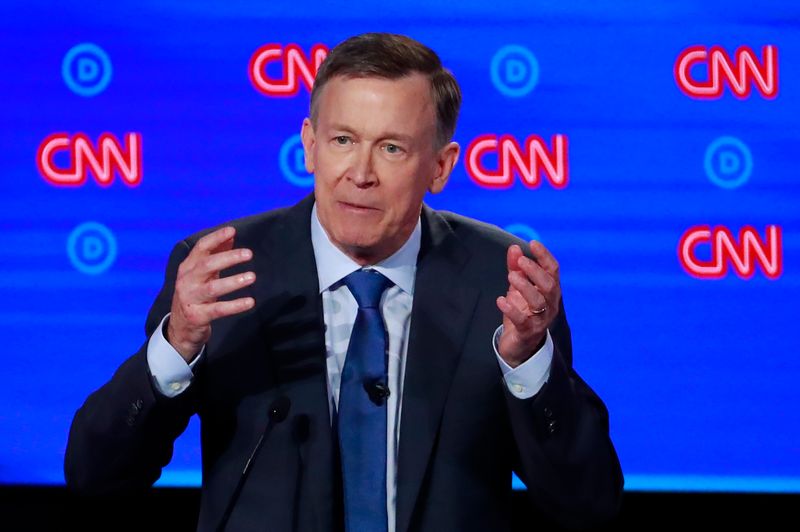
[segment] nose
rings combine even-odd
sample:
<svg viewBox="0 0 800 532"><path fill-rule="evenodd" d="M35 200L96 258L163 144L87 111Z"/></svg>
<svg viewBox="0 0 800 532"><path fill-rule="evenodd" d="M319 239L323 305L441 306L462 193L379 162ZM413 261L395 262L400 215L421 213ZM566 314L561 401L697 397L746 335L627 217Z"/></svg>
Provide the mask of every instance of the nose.
<svg viewBox="0 0 800 532"><path fill-rule="evenodd" d="M372 149L369 143L364 142L360 144L354 152L351 166L348 173L348 179L359 188L368 188L377 184L377 178L374 172Z"/></svg>

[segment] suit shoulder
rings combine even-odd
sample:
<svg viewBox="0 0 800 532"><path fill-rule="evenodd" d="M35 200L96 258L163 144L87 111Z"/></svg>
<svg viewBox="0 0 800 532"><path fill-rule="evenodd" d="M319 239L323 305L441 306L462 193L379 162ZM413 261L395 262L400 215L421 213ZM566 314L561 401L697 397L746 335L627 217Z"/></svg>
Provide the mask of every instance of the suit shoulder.
<svg viewBox="0 0 800 532"><path fill-rule="evenodd" d="M435 213L443 218L457 237L469 247L475 249L485 249L489 250L498 249L506 250L512 244L521 245L524 251L527 247L525 241L495 225L449 211L435 211Z"/></svg>
<svg viewBox="0 0 800 532"><path fill-rule="evenodd" d="M237 240L248 240L256 235L261 239L277 231L279 231L288 213L292 207L281 207L275 209L234 219L199 231L185 238L184 241L192 248L200 238L217 230L223 227L232 226L236 229L236 236Z"/></svg>

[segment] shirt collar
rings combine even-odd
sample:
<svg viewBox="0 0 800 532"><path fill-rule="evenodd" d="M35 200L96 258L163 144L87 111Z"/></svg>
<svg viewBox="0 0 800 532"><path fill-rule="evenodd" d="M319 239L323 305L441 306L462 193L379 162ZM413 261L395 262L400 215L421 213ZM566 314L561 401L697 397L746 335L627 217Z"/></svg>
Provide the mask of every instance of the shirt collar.
<svg viewBox="0 0 800 532"><path fill-rule="evenodd" d="M316 204L313 205L311 216L311 239L317 268L320 294L351 273L363 267L354 261L333 244L321 224L317 215ZM405 292L413 296L417 257L419 252L421 240L421 223L419 219L408 240L393 254L377 264L364 267L377 270Z"/></svg>

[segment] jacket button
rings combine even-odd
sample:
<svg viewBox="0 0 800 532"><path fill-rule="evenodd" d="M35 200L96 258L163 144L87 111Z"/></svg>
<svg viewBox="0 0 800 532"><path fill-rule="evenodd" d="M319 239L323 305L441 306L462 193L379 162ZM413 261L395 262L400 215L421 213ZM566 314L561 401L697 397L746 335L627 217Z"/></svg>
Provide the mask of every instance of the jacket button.
<svg viewBox="0 0 800 532"><path fill-rule="evenodd" d="M557 428L557 423L555 420L551 420L548 424L548 430L550 434L554 434L556 432Z"/></svg>
<svg viewBox="0 0 800 532"><path fill-rule="evenodd" d="M549 419L553 418L553 414L552 410L548 407L544 407L543 412L545 417Z"/></svg>

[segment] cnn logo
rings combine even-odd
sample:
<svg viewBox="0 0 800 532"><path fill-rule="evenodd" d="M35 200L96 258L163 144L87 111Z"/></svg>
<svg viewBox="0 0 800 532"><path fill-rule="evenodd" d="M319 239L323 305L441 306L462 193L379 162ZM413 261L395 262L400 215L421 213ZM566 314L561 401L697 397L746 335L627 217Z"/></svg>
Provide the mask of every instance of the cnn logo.
<svg viewBox="0 0 800 532"><path fill-rule="evenodd" d="M748 98L754 86L763 97L769 99L776 98L778 91L778 51L776 45L763 46L760 59L754 50L747 46L738 47L732 58L721 46L693 46L686 49L678 56L674 68L674 76L679 89L690 97L698 99L717 99L722 96L724 86L728 86L732 93L740 99ZM705 79L698 79L694 74L702 68L705 72Z"/></svg>
<svg viewBox="0 0 800 532"><path fill-rule="evenodd" d="M329 50L324 44L315 44L307 56L297 44L289 44L284 47L279 44L268 44L259 48L252 56L249 63L248 74L252 84L260 93L273 97L287 97L296 95L302 84L310 93L315 78L320 65L327 55ZM281 71L280 76L272 77L267 73L267 69L270 64L275 64Z"/></svg>
<svg viewBox="0 0 800 532"><path fill-rule="evenodd" d="M719 279L726 276L730 268L743 279L748 279L755 275L757 265L768 279L777 279L782 273L783 268L782 255L782 240L781 227L774 225L766 227L766 235L763 240L753 227L747 226L740 229L738 241L728 228L721 226L712 228L708 226L695 226L686 231L680 240L678 247L678 254L680 262L685 271L693 276L704 279ZM704 254L709 258L699 258L697 248L706 248Z"/></svg>
<svg viewBox="0 0 800 532"><path fill-rule="evenodd" d="M485 134L474 139L469 145L466 151L466 170L471 179L480 186L486 188L508 188L513 184L514 176L518 176L523 184L529 188L535 188L541 185L543 176L554 188L561 189L567 186L569 179L568 150L568 139L565 135L557 134L552 137L550 147L539 135L530 135L522 144L510 135L501 135ZM489 168L486 162L487 158L496 161L496 168Z"/></svg>
<svg viewBox="0 0 800 532"><path fill-rule="evenodd" d="M86 182L89 172L92 173L97 183L104 186L110 185L113 181L115 173L119 175L124 183L130 186L138 186L142 179L142 141L140 133L127 133L124 137L124 142L120 142L115 136L109 133L100 134L96 148L85 134L79 133L71 137L66 133L55 133L44 139L37 152L36 162L39 172L46 181L55 186L80 186ZM61 153L62 164L58 165L54 159Z"/></svg>

